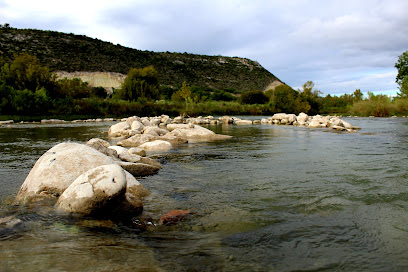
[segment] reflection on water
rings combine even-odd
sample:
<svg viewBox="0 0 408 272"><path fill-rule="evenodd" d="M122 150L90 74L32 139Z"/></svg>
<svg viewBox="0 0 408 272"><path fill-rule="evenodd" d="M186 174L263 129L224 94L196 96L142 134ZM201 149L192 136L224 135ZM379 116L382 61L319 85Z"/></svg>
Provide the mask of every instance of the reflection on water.
<svg viewBox="0 0 408 272"><path fill-rule="evenodd" d="M408 120L400 118L387 119L361 118L347 121L364 129L354 134L341 134L319 129L311 129L286 126L259 125L247 126L210 126L216 132L235 136L228 141L190 144L154 157L164 164L159 174L139 180L153 192L145 202L145 212L135 222L147 221L156 222L162 214L175 209L191 210L194 214L188 220L172 226L150 226L143 230L130 222L97 221L91 218L61 218L52 209L41 207L28 208L12 206L12 200L36 160L49 148L61 141L83 142L93 137L106 138L106 132L111 123L47 126L19 125L0 129L0 197L2 201L0 217L10 216L16 220L0 224L0 266L6 271L225 271L403 271L408 269L406 253L408 249L408 174L406 170L406 161L408 154Z"/></svg>

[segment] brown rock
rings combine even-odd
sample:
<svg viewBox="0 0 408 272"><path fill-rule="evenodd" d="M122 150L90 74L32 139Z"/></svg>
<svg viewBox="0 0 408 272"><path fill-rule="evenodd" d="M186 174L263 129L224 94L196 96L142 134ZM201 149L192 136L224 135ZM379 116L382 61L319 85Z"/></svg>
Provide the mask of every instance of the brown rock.
<svg viewBox="0 0 408 272"><path fill-rule="evenodd" d="M161 223L164 224L169 224L176 223L184 219L190 215L191 215L191 211L185 210L173 210L160 217Z"/></svg>

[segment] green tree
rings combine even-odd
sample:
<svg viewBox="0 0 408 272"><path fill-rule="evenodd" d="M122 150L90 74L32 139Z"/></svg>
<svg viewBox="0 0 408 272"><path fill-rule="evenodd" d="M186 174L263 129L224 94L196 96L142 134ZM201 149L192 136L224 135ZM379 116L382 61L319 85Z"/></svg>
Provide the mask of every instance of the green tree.
<svg viewBox="0 0 408 272"><path fill-rule="evenodd" d="M303 100L307 101L310 106L310 111L309 109L308 113L314 115L319 113L322 104L322 100L320 96L321 92L318 90L314 89L315 85L312 81L308 81L302 85L302 90L298 90L300 93L302 100Z"/></svg>
<svg viewBox="0 0 408 272"><path fill-rule="evenodd" d="M303 112L307 113L310 109L310 106L307 101L304 100L297 91L293 89L289 86L285 84L276 87L275 89L267 91L267 93L270 97L272 110L276 112L281 112L299 114L297 113Z"/></svg>
<svg viewBox="0 0 408 272"><path fill-rule="evenodd" d="M188 114L189 109L189 105L191 105L192 107L193 101L191 96L192 94L191 89L186 82L183 82L182 86L179 91L180 96L185 100L185 113Z"/></svg>
<svg viewBox="0 0 408 272"><path fill-rule="evenodd" d="M360 89L356 89L354 93L353 94L353 100L356 101L361 101L363 98L363 94Z"/></svg>
<svg viewBox="0 0 408 272"><path fill-rule="evenodd" d="M89 87L87 82L83 82L81 79L77 78L70 79L64 78L65 79L58 80L57 85L58 83L57 93L58 91L58 97L66 97L66 96L74 98L74 99L79 98L83 98L90 97L92 91L91 87Z"/></svg>
<svg viewBox="0 0 408 272"><path fill-rule="evenodd" d="M399 86L400 92L399 94L398 92L398 96L405 98L408 98L408 76L405 76L400 83L400 88Z"/></svg>
<svg viewBox="0 0 408 272"><path fill-rule="evenodd" d="M141 69L135 68L130 69L124 82L122 86L121 95L120 95L122 99L133 101L140 99L154 100L159 98L159 91L158 74L152 65Z"/></svg>
<svg viewBox="0 0 408 272"><path fill-rule="evenodd" d="M55 75L51 73L47 67L41 65L37 58L33 56L26 54L22 54L15 57L14 61L11 63L7 63L2 66L0 75L1 79L5 81L6 84L18 90L28 90L34 92L39 89L44 88L51 93L55 88Z"/></svg>
<svg viewBox="0 0 408 272"><path fill-rule="evenodd" d="M239 98L239 102L242 104L266 104L269 100L268 96L260 90L253 90L249 91L243 92Z"/></svg>
<svg viewBox="0 0 408 272"><path fill-rule="evenodd" d="M395 64L395 68L397 68L398 72L396 78L396 82L400 85L401 85L404 79L404 77L408 76L408 51L405 51L404 53L399 56L398 60Z"/></svg>

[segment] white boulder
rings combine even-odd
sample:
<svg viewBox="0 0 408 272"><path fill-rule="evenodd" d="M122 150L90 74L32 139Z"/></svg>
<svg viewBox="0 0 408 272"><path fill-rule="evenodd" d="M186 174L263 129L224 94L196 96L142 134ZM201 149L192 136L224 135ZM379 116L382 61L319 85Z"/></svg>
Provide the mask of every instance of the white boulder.
<svg viewBox="0 0 408 272"><path fill-rule="evenodd" d="M128 133L127 131L131 129L131 128L128 122L126 121L112 125L109 129L108 133L108 137L112 138L116 138L123 137L128 135Z"/></svg>
<svg viewBox="0 0 408 272"><path fill-rule="evenodd" d="M61 143L53 147L41 156L37 161L18 192L16 200L24 203L33 200L50 197L55 197L61 195L75 179L83 173L98 166L112 164L116 163L114 159L101 153L93 148L83 144L67 142Z"/></svg>
<svg viewBox="0 0 408 272"><path fill-rule="evenodd" d="M78 213L88 215L102 210L108 203L126 192L126 175L124 170L117 164L113 164L109 165L104 165L89 170L82 174L62 193L57 202L58 208L71 213Z"/></svg>
<svg viewBox="0 0 408 272"><path fill-rule="evenodd" d="M147 142L139 146L141 148L147 151L168 151L168 150L172 149L172 145L170 142L162 140L155 140L153 141Z"/></svg>

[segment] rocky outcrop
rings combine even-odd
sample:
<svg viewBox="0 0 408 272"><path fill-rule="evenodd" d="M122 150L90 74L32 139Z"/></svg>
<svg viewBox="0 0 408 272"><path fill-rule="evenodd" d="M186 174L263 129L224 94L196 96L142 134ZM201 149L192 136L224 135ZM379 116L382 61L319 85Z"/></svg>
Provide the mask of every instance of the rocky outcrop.
<svg viewBox="0 0 408 272"><path fill-rule="evenodd" d="M130 153L126 148L117 146L110 146L108 142L96 138L89 140L86 144L72 143L71 142L58 144L42 155L31 170L19 191L16 198L17 203L26 204L44 199L56 199L58 210L86 215L105 213L105 215L111 214L115 216L131 216L143 210L142 198L150 193L134 178L137 177L155 174L161 169L161 165L153 159Z"/></svg>
<svg viewBox="0 0 408 272"><path fill-rule="evenodd" d="M115 164L115 160L111 157L105 155L93 148L82 144L68 142L66 143L61 143L55 146L42 155L37 161L24 182L17 195L17 202L29 202L34 199L50 197L58 197L68 188L75 179L83 173L89 170L102 165Z"/></svg>
<svg viewBox="0 0 408 272"><path fill-rule="evenodd" d="M57 203L57 207L67 212L78 213L88 215L99 211L106 207L108 202L113 200L114 201L125 193L127 181L125 172L118 164L112 164L108 165L103 165L89 170L79 176L61 195L58 199Z"/></svg>
<svg viewBox="0 0 408 272"><path fill-rule="evenodd" d="M185 118L180 116L173 119L166 115L148 118L144 117L140 118L135 116L122 119L120 123L113 125L109 128L108 135L111 138L122 138L116 145L123 147L136 147L149 152L162 152L170 150L175 146L189 142L205 141L222 140L231 138L231 136L217 134L210 130L199 125L200 124L219 124L220 120L215 120L213 116L192 118ZM123 153L118 156L123 158Z"/></svg>
<svg viewBox="0 0 408 272"><path fill-rule="evenodd" d="M305 113L301 113L297 116L293 114L277 113L271 117L262 119L261 123L265 124L288 125L301 126L305 126L311 128L331 128L335 130L340 131L355 132L360 127L353 126L349 123L343 120L336 116L323 116L319 115L313 116L309 116Z"/></svg>

